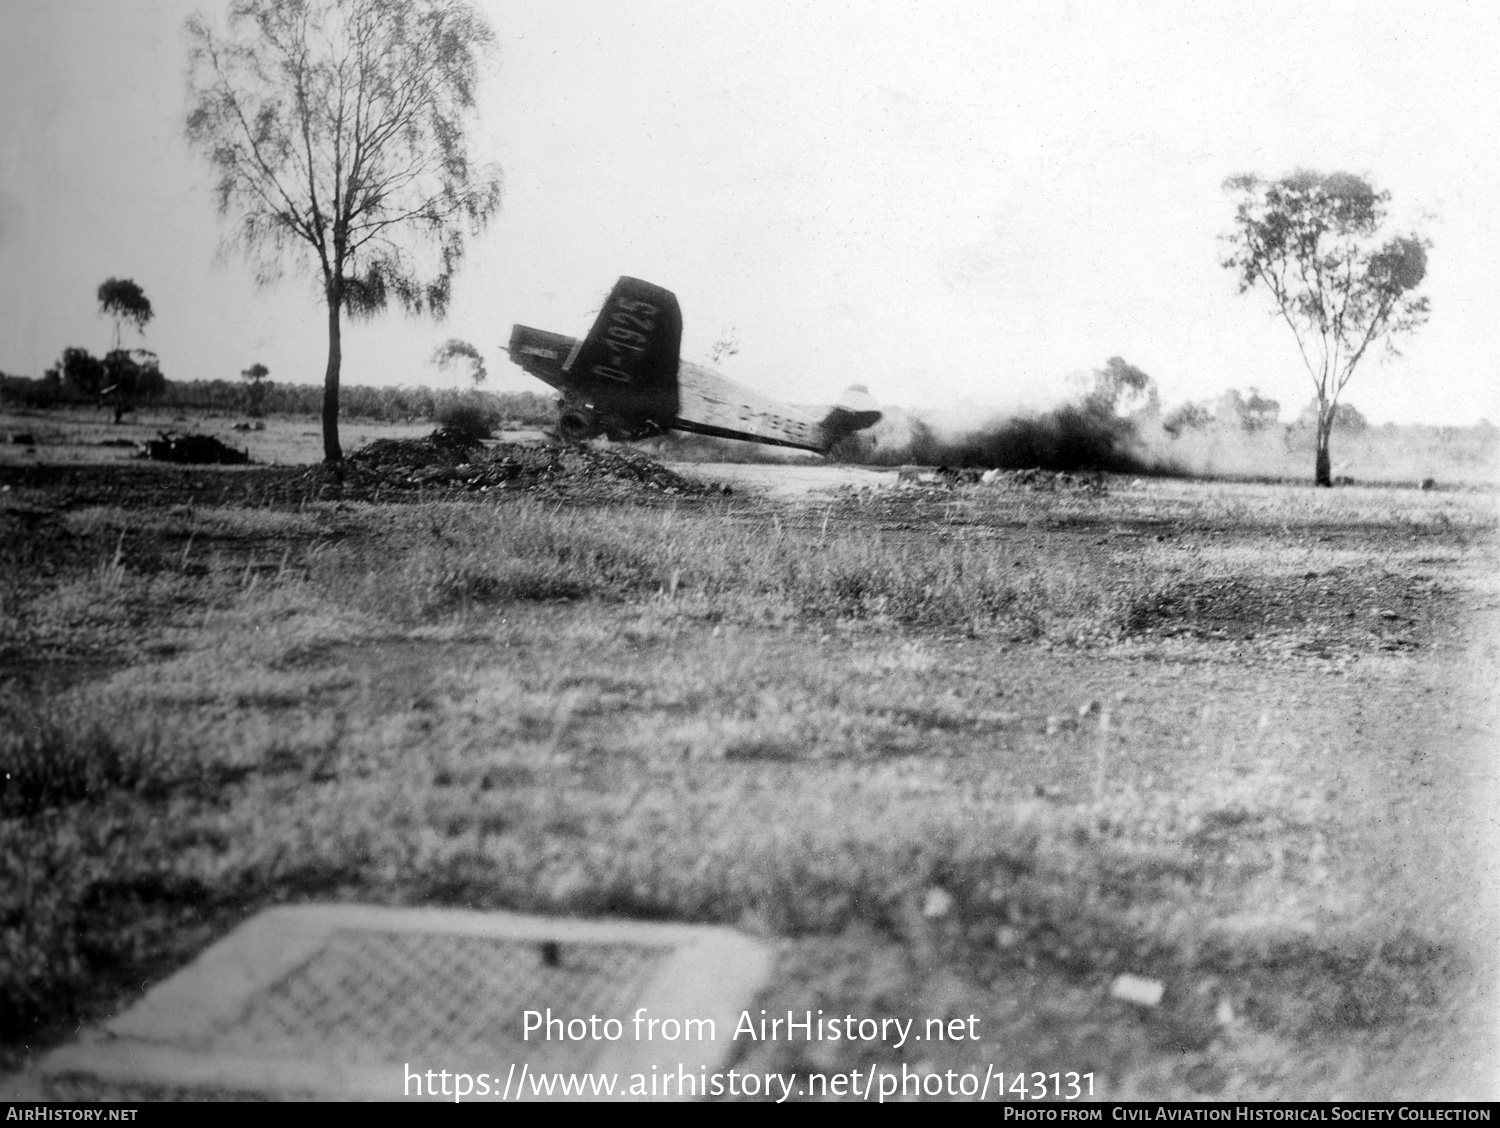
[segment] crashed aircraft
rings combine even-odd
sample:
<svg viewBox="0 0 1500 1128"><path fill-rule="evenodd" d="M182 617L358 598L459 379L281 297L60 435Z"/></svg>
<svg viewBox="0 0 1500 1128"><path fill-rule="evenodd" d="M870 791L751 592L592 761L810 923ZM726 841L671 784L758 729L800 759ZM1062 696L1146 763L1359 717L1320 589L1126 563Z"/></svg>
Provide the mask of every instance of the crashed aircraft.
<svg viewBox="0 0 1500 1128"><path fill-rule="evenodd" d="M580 441L603 435L615 441L641 440L675 430L826 453L836 442L879 421L881 417L866 389L854 384L821 420L739 385L710 370L679 359L682 323L678 302L672 292L638 279L623 276L616 284L587 337L579 339L515 324L509 344L509 357L529 373L562 392L557 428L563 438Z"/></svg>

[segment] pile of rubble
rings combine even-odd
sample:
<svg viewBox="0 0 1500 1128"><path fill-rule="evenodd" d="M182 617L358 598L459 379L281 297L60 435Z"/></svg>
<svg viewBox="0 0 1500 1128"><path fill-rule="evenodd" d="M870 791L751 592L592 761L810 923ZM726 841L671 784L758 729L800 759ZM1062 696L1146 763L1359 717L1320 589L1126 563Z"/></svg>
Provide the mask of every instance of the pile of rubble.
<svg viewBox="0 0 1500 1128"><path fill-rule="evenodd" d="M1105 477L1101 472L1088 473L1052 472L1034 468L1021 470L990 470L982 473L979 480L982 484L1041 490L1077 490L1100 493L1107 492Z"/></svg>
<svg viewBox="0 0 1500 1128"><path fill-rule="evenodd" d="M712 492L712 488L682 477L650 458L630 449L524 443L485 444L440 430L423 439L380 439L350 454L340 466L321 465L307 470L301 483L318 497L367 500L417 493L428 495L486 494L503 491L532 491L560 495L594 494L606 497L644 490L664 494L698 495Z"/></svg>
<svg viewBox="0 0 1500 1128"><path fill-rule="evenodd" d="M415 472L425 468L450 467L465 464L484 450L481 443L444 430L438 430L420 439L380 439L353 452L346 460L347 467L377 473L403 469Z"/></svg>
<svg viewBox="0 0 1500 1128"><path fill-rule="evenodd" d="M1108 490L1102 473L1076 474L1063 471L1052 472L1036 468L1016 470L966 468L903 466L898 473L898 485L933 486L949 489L960 486L979 485L1036 490L1079 490L1102 493Z"/></svg>

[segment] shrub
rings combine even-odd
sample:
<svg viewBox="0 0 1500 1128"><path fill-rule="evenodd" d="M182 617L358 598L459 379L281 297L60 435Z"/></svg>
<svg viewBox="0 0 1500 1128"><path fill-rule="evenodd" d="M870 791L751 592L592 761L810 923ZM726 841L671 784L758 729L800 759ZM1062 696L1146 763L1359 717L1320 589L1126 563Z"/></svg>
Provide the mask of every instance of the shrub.
<svg viewBox="0 0 1500 1128"><path fill-rule="evenodd" d="M435 417L440 429L451 435L471 442L491 438L494 433L496 418L491 408L473 399L465 399L449 403L439 409Z"/></svg>

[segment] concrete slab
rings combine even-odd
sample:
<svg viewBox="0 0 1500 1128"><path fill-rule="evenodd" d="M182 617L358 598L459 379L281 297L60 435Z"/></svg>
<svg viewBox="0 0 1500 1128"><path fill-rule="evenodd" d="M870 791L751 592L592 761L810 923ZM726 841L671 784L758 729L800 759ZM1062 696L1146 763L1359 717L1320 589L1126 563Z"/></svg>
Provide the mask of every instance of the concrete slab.
<svg viewBox="0 0 1500 1128"><path fill-rule="evenodd" d="M103 1028L47 1056L39 1065L37 1082L59 1095L110 1090L183 1096L232 1094L323 1099L545 1099L545 1077L615 1077L616 1097L628 1097L633 1076L647 1080L650 1100L694 1096L680 1081L660 1092L666 1074L697 1079L720 1068L733 1048L733 1031L769 975L772 954L763 946L729 929L705 926L560 919L497 913L348 906L303 906L272 909L247 922ZM468 1094L456 1094L461 1073L473 1079ZM589 1091L583 1100L609 1096Z"/></svg>

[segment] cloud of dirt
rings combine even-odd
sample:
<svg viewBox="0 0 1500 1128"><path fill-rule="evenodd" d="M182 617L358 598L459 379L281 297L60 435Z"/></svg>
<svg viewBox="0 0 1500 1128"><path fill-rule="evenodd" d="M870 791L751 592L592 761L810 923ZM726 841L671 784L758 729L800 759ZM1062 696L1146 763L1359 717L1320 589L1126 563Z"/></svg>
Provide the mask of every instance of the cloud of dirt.
<svg viewBox="0 0 1500 1128"><path fill-rule="evenodd" d="M1078 404L1065 404L1045 412L993 418L970 430L945 432L918 415L894 419L883 435L877 432L865 450L850 460L876 465L923 464L961 468L1040 469L1052 471L1100 471L1141 474L1154 468L1136 441L1135 421ZM905 437L898 437L901 426L905 428Z"/></svg>
<svg viewBox="0 0 1500 1128"><path fill-rule="evenodd" d="M1082 389L1067 401L1047 409L993 414L969 424L959 412L910 412L888 407L884 419L872 429L852 437L836 454L847 461L873 465L913 464L965 468L1030 469L1311 482L1315 455L1314 416L1308 408L1288 423L1279 419L1280 405L1250 389L1246 396L1231 388L1217 397L1164 412L1150 378L1119 358L1112 358L1103 368L1081 377ZM1333 475L1347 484L1484 485L1500 483L1500 429L1482 421L1474 427L1370 426L1358 411L1349 407L1335 424L1330 446Z"/></svg>
<svg viewBox="0 0 1500 1128"><path fill-rule="evenodd" d="M1047 409L994 414L971 426L944 421L934 414L914 414L893 408L874 429L851 438L849 451L841 452L848 460L874 465L925 464L961 468L1032 469L1074 472L1150 473L1161 469L1138 433L1144 420L1159 428L1156 390L1150 378L1117 356L1085 380L1085 389L1067 401Z"/></svg>

